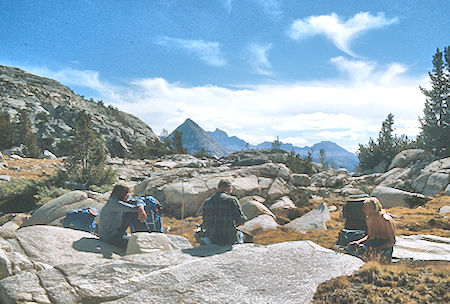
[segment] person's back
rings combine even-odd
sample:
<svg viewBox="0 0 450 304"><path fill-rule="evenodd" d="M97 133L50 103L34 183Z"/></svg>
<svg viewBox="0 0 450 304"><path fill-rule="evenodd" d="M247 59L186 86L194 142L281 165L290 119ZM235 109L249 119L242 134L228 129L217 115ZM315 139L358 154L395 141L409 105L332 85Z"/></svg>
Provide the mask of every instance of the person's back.
<svg viewBox="0 0 450 304"><path fill-rule="evenodd" d="M203 206L203 223L202 225L206 232L206 235L212 243L223 245L228 245L236 243L237 240L236 235L236 229L235 227L241 224L245 221L245 217L242 212L239 204L237 198L231 195L231 184L227 181L221 181L218 188L218 192L206 200Z"/></svg>

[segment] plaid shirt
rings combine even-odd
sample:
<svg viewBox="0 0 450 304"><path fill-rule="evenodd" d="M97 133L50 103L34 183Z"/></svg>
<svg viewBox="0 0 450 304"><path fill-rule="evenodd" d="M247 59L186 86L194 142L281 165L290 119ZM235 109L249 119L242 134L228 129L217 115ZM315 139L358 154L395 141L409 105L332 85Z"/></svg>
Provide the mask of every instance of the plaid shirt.
<svg viewBox="0 0 450 304"><path fill-rule="evenodd" d="M202 226L205 230L207 235L213 243L222 244L232 244L236 242L236 231L235 227L243 223L246 219L242 212L241 208L236 197L230 195L224 192L218 192L206 200L203 207L203 222Z"/></svg>

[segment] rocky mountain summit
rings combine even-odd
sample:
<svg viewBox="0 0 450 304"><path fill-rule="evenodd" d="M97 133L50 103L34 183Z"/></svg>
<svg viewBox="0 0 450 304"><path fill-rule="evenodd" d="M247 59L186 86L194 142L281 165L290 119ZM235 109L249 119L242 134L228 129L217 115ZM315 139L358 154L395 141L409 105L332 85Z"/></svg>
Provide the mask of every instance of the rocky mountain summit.
<svg viewBox="0 0 450 304"><path fill-rule="evenodd" d="M177 127L174 131L181 131L183 134L183 144L186 149L188 153L193 154L201 151L202 147L207 154L212 156L221 157L226 155L230 152L219 143L209 134L205 131L196 123L191 119L189 118L184 121L184 123ZM168 136L173 138L173 132Z"/></svg>
<svg viewBox="0 0 450 304"><path fill-rule="evenodd" d="M76 114L81 110L85 111L91 118L94 130L101 134L111 155L120 156L136 141L143 143L157 140L157 136L153 132L151 128L136 117L111 107L107 107L101 102L88 101L76 94L69 88L54 80L33 75L17 68L0 66L0 112L7 112L15 123L18 118L18 112L22 109L28 109L33 131L40 141L45 138L54 138L53 147L46 147L58 155L58 144L63 139L67 139L70 132L74 126Z"/></svg>

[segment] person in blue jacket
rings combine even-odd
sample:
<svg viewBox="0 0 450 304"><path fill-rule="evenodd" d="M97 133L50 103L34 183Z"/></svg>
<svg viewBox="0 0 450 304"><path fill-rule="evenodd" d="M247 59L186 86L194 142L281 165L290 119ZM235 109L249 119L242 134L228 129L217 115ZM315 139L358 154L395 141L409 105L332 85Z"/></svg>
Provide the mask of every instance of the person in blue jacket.
<svg viewBox="0 0 450 304"><path fill-rule="evenodd" d="M100 240L111 244L123 249L126 249L129 238L126 233L126 229L131 226L134 227L134 231L148 231L148 228L146 224L147 214L144 209L146 205L143 201L139 201L135 204L129 203L127 201L130 195L130 188L127 186L118 184L114 187L110 197L101 211L98 226L98 232Z"/></svg>

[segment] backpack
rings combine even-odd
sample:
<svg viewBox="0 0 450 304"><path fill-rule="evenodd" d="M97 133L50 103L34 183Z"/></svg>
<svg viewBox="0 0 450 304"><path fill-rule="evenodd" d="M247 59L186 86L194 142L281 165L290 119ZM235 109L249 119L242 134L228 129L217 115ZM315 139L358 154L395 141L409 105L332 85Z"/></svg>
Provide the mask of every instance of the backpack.
<svg viewBox="0 0 450 304"><path fill-rule="evenodd" d="M159 232L164 233L164 229L162 225L162 219L159 213L162 208L159 202L152 196L140 196L128 199L128 202L131 202L135 204L139 201L143 201L146 205L144 208L147 213L147 218L146 222L150 232Z"/></svg>
<svg viewBox="0 0 450 304"><path fill-rule="evenodd" d="M95 220L98 215L98 210L93 207L85 207L87 208L75 209L68 211L62 223L63 227L78 230L89 232L93 234L96 227L96 223Z"/></svg>
<svg viewBox="0 0 450 304"><path fill-rule="evenodd" d="M345 229L345 228L340 231L336 245L342 246L346 246L349 242L358 240L362 238L367 234L364 230L357 230Z"/></svg>

